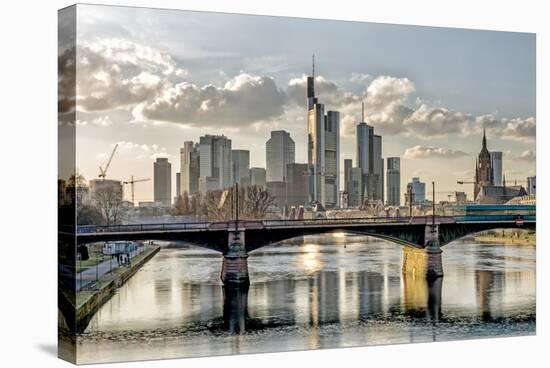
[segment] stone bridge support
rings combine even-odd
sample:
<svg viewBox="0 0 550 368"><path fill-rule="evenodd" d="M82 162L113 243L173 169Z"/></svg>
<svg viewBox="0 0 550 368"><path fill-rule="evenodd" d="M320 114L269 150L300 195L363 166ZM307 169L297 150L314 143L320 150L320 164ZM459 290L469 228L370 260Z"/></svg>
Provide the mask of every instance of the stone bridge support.
<svg viewBox="0 0 550 368"><path fill-rule="evenodd" d="M430 225L426 225L424 240L424 248L403 247L403 262L402 271L404 274L411 275L414 277L425 277L428 279L435 279L443 276L442 255L439 239L439 229L437 224L434 226Z"/></svg>
<svg viewBox="0 0 550 368"><path fill-rule="evenodd" d="M248 256L245 245L245 233L244 229L240 229L237 231L232 231L228 233L228 245L227 250L224 254L221 275L221 280L225 286L242 286L244 287L249 285L249 277L247 261Z"/></svg>
<svg viewBox="0 0 550 368"><path fill-rule="evenodd" d="M235 286L237 285L226 284L223 288L223 294L224 298L223 311L224 329L233 334L240 334L246 332L246 324L248 316L247 311L247 303L249 284Z"/></svg>

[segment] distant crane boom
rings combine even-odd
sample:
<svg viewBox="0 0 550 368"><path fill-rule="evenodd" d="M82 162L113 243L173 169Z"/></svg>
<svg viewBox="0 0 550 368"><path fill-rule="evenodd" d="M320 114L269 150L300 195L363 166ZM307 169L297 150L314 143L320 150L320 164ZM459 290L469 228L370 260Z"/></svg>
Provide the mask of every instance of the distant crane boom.
<svg viewBox="0 0 550 368"><path fill-rule="evenodd" d="M118 146L118 142L114 147L108 159L104 165L105 166L104 169L101 165L99 168L100 172L99 177L103 179L105 179L107 172Z"/></svg>
<svg viewBox="0 0 550 368"><path fill-rule="evenodd" d="M134 199L134 186L136 183L148 181L152 180L150 178L142 179L134 179L134 176L131 176L131 179L128 181L124 181L123 184L130 184L131 186L131 196L132 204L136 205L135 204Z"/></svg>

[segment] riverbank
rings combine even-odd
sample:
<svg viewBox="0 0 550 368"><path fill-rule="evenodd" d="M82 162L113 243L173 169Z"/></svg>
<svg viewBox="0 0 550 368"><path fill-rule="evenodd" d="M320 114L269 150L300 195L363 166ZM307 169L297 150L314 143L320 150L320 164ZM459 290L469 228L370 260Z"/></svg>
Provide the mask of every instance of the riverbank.
<svg viewBox="0 0 550 368"><path fill-rule="evenodd" d="M506 236L486 235L480 235L475 237L475 241L483 243L487 243L512 245L517 245L536 246L536 234L530 234L523 237Z"/></svg>
<svg viewBox="0 0 550 368"><path fill-rule="evenodd" d="M86 328L89 321L99 308L107 302L111 298L115 291L134 275L144 264L160 251L160 246L155 246L134 257L130 266L124 265L113 269L112 271L101 276L98 281L85 290L78 291L76 298L76 320L77 332L81 332Z"/></svg>

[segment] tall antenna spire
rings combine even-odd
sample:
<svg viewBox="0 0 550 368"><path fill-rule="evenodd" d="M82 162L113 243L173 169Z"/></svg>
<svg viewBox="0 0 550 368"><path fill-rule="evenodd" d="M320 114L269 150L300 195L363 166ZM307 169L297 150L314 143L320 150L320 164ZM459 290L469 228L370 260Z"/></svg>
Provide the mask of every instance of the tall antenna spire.
<svg viewBox="0 0 550 368"><path fill-rule="evenodd" d="M315 54L312 54L312 77L315 78Z"/></svg>
<svg viewBox="0 0 550 368"><path fill-rule="evenodd" d="M364 103L362 100L362 109L361 122L364 122Z"/></svg>

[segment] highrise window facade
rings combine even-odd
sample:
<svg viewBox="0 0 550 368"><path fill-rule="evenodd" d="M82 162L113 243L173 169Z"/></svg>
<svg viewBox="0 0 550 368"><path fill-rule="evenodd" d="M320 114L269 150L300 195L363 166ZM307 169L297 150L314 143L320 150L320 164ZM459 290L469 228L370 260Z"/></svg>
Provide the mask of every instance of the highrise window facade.
<svg viewBox="0 0 550 368"><path fill-rule="evenodd" d="M232 163L233 183L238 183L241 185L247 185L249 182L250 158L250 152L247 150L232 150Z"/></svg>
<svg viewBox="0 0 550 368"><path fill-rule="evenodd" d="M270 138L266 143L266 173L268 182L273 182L277 181L281 182L286 181L286 171L287 165L295 162L295 143L288 132L282 130L280 131L272 131Z"/></svg>
<svg viewBox="0 0 550 368"><path fill-rule="evenodd" d="M400 206L400 197L401 193L400 184L400 157L388 157L387 160L386 183L387 187L386 194L387 198L386 203L391 206Z"/></svg>
<svg viewBox="0 0 550 368"><path fill-rule="evenodd" d="M222 135L219 136L209 135L200 137L200 178L215 178L217 183L217 189L224 189L230 187L232 184L232 157L231 140ZM214 180L202 180L211 184L204 186L202 188L213 188Z"/></svg>
<svg viewBox="0 0 550 368"><path fill-rule="evenodd" d="M315 94L315 76L313 67L312 75L307 77L307 88L306 92L307 110L308 152L309 178L309 185L310 201L315 201L320 203L326 207L338 207L340 199L339 194L340 187L339 182L339 158L340 116L338 111L328 111L325 116L325 106L319 102Z"/></svg>
<svg viewBox="0 0 550 368"><path fill-rule="evenodd" d="M199 190L200 162L200 149L198 144L188 140L180 150L180 186L179 191L182 196L185 192L189 195L196 194Z"/></svg>
<svg viewBox="0 0 550 368"><path fill-rule="evenodd" d="M154 164L154 202L161 204L165 206L170 206L171 202L171 165L167 158L157 158Z"/></svg>

